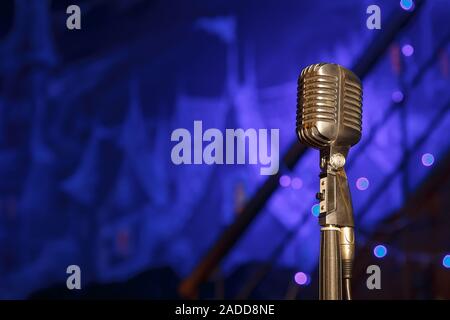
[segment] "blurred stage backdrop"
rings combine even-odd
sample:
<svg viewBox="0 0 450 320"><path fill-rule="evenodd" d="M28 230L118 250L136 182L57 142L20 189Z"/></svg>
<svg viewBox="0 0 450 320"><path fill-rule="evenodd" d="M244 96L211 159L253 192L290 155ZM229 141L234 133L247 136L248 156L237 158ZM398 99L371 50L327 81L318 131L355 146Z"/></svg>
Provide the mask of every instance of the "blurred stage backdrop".
<svg viewBox="0 0 450 320"><path fill-rule="evenodd" d="M364 88L362 141L351 149L347 166L357 225L357 250L354 285L355 298L450 299L450 218L449 214L450 104L450 5L448 1L347 0L335 1L257 0L173 1L127 1L93 0L87 1L4 0L0 4L0 298L101 297L179 298L179 282L190 274L226 228L233 224L266 179L255 165L174 165L171 161L171 132L179 127L193 130L193 120L203 120L203 128L280 128L280 158L296 140L295 125L297 78L302 68L316 62L333 62L361 70ZM316 150L305 151L292 171L282 164L274 192L198 291L200 298L317 299L319 232L315 194L318 190L319 156ZM66 287L66 267L72 264L81 266L82 290L69 291ZM82 16L82 30L66 29L66 7L78 3ZM368 290L366 268L373 263L380 266L382 273L382 290ZM368 30L366 8L374 3L381 8L381 30Z"/></svg>

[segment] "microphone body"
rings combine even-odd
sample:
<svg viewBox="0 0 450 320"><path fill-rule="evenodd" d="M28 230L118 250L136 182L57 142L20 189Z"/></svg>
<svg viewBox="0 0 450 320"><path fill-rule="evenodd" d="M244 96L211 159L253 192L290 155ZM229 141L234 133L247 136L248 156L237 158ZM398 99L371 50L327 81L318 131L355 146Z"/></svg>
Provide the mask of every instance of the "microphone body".
<svg viewBox="0 0 450 320"><path fill-rule="evenodd" d="M320 203L319 223L321 227L320 283L319 290L320 299L342 299L342 282L344 282L346 299L351 299L350 283L354 253L354 226L352 202L344 166L350 147L358 143L361 138L362 128L362 85L357 76L349 70L337 64L320 63L306 67L301 73L298 83L297 110L297 134L301 142L309 146L320 150L320 188L316 196Z"/></svg>
<svg viewBox="0 0 450 320"><path fill-rule="evenodd" d="M360 141L362 128L362 111L361 107L362 97L361 83L355 74L339 65L322 63L312 65L303 69L299 78L297 102L297 133L301 141L307 145L319 149L323 149L329 146L339 146L350 147Z"/></svg>

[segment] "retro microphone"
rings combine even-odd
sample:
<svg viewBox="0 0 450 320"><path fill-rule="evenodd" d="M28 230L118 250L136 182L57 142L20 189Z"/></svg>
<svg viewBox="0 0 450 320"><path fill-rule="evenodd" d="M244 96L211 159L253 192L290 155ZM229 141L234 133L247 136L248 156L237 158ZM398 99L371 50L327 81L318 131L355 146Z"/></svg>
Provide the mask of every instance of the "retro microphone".
<svg viewBox="0 0 450 320"><path fill-rule="evenodd" d="M351 300L351 289L350 285L352 273L354 253L354 226L352 202L347 179L344 167L350 147L358 143L361 137L362 123L362 89L361 82L357 76L349 70L337 64L320 63L309 66L302 71L298 81L297 112L297 135L302 143L320 150L320 190L316 196L320 203L319 223L321 227L321 237L319 269L319 298L323 300L341 300L344 294L346 300Z"/></svg>

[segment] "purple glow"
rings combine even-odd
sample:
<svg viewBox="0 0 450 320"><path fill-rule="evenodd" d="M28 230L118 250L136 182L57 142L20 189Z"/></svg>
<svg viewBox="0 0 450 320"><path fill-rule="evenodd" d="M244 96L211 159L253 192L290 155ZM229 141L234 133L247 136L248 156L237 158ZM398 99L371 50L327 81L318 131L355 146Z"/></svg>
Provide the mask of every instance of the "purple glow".
<svg viewBox="0 0 450 320"><path fill-rule="evenodd" d="M357 189L363 191L367 189L368 189L369 185L369 180L365 177L361 177L357 179L356 184Z"/></svg>
<svg viewBox="0 0 450 320"><path fill-rule="evenodd" d="M301 188L303 186L303 182L300 178L296 177L292 179L291 184L292 188L297 190Z"/></svg>
<svg viewBox="0 0 450 320"><path fill-rule="evenodd" d="M308 277L305 273L301 272L297 272L294 278L296 283L300 285L304 285L308 283Z"/></svg>
<svg viewBox="0 0 450 320"><path fill-rule="evenodd" d="M403 101L404 97L403 93L401 91L397 90L392 93L392 99L395 103L399 103Z"/></svg>
<svg viewBox="0 0 450 320"><path fill-rule="evenodd" d="M291 183L291 178L289 176L285 175L284 175L280 177L279 182L282 187L288 187Z"/></svg>
<svg viewBox="0 0 450 320"><path fill-rule="evenodd" d="M427 167L433 165L434 161L434 156L430 153L425 153L424 155L423 153L421 160L423 165Z"/></svg>
<svg viewBox="0 0 450 320"><path fill-rule="evenodd" d="M401 0L400 3L401 8L404 10L408 11L412 11L414 8L414 1L412 0Z"/></svg>
<svg viewBox="0 0 450 320"><path fill-rule="evenodd" d="M402 52L404 55L404 56L408 57L413 55L414 51L414 50L413 46L409 44L405 44L402 48Z"/></svg>

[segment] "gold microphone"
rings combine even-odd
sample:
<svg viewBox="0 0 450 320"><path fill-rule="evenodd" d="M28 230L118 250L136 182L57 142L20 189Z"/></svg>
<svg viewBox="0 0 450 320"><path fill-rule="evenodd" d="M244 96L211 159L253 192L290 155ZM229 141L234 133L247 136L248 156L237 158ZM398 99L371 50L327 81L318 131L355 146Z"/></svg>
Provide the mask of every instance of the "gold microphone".
<svg viewBox="0 0 450 320"><path fill-rule="evenodd" d="M319 290L319 298L326 300L342 300L344 290L346 300L351 300L351 280L355 247L353 211L351 197L344 167L350 147L359 142L362 130L362 85L358 77L351 71L337 64L319 63L307 67L302 71L298 81L297 112L297 134L301 142L306 145L320 150L320 190L317 194L320 209L319 222L321 226L321 244L319 266L320 279Z"/></svg>

